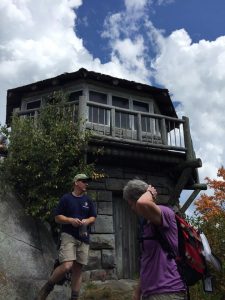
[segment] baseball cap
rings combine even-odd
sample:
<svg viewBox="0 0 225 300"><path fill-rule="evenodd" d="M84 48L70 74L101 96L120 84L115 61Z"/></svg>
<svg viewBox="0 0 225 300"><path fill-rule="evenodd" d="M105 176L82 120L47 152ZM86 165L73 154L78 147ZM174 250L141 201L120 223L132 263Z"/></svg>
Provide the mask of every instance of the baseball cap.
<svg viewBox="0 0 225 300"><path fill-rule="evenodd" d="M75 174L74 181L75 182L81 180L89 180L90 178L85 174L77 174L76 176Z"/></svg>

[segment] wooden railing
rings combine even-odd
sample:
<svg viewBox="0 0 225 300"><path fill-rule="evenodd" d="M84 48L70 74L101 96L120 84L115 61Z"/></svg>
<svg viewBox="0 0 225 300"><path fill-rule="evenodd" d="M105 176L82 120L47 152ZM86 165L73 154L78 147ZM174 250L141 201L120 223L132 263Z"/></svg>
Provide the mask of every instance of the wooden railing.
<svg viewBox="0 0 225 300"><path fill-rule="evenodd" d="M185 146L184 133L185 120L169 117L163 115L133 111L126 109L111 106L88 101L87 106L88 116L86 126L87 129L91 129L96 134L124 140L150 144L156 147L161 147L173 150L184 151L186 150Z"/></svg>
<svg viewBox="0 0 225 300"><path fill-rule="evenodd" d="M185 141L190 139L190 132L188 122L186 122L187 118L179 119L157 114L140 112L102 104L94 102L88 101L83 105L82 112L77 101L67 103L62 106L62 109L68 110L69 107L73 113L72 114L73 121L76 122L80 119L86 119L85 125L85 129L90 130L96 135L119 140L142 144L148 144L154 147L161 148L165 148L169 150L180 151L185 152L187 145L185 145ZM21 116L31 116L35 117L38 113L38 109L30 109L32 110L22 111L18 113ZM188 127L185 127L187 123Z"/></svg>

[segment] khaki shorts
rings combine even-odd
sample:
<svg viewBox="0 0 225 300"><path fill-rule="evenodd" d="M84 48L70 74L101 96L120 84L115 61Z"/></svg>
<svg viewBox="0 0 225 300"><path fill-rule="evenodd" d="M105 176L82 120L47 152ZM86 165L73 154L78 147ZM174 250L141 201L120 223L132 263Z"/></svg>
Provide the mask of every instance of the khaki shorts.
<svg viewBox="0 0 225 300"><path fill-rule="evenodd" d="M186 294L183 292L178 292L174 293L170 293L158 294L157 296L157 294L146 297L142 297L143 300L185 300L186 298Z"/></svg>
<svg viewBox="0 0 225 300"><path fill-rule="evenodd" d="M76 239L72 236L66 233L61 233L61 243L59 251L59 259L60 263L68 261L74 261L74 260L83 265L87 265L88 261L89 249L89 244L87 244Z"/></svg>

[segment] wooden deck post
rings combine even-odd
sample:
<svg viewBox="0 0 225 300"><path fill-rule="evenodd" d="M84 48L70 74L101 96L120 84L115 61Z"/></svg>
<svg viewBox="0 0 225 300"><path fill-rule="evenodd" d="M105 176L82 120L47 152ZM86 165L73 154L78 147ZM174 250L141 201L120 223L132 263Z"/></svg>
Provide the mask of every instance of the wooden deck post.
<svg viewBox="0 0 225 300"><path fill-rule="evenodd" d="M86 123L88 116L87 112L88 112L87 100L85 96L81 96L80 95L79 100L78 117L80 129L81 132L84 132L86 128Z"/></svg>
<svg viewBox="0 0 225 300"><path fill-rule="evenodd" d="M187 160L195 158L195 154L194 152L193 145L190 132L189 119L188 117L183 116L182 118L184 121L183 127L184 133L184 140L185 146L187 150L186 158Z"/></svg>
<svg viewBox="0 0 225 300"><path fill-rule="evenodd" d="M186 157L186 161L175 169L176 172L181 171L180 177L178 179L175 187L173 191L170 196L170 204L173 205L177 202L179 198L181 193L188 181L193 171L193 169L195 169L202 166L201 160L200 159L196 159L190 132L189 121L190 120L186 117L181 117L184 121L184 126L183 124L184 132L184 140L185 146L187 150ZM198 188L197 190L192 193L192 195L185 204L184 209L186 210L191 204L196 196L199 192Z"/></svg>
<svg viewBox="0 0 225 300"><path fill-rule="evenodd" d="M141 119L141 115L139 112L137 116L138 117L138 121L137 136L137 140L141 142L142 140L142 126Z"/></svg>
<svg viewBox="0 0 225 300"><path fill-rule="evenodd" d="M111 109L110 113L111 111L110 117L111 115L110 124L110 128L111 136L114 137L115 137L115 108L111 108Z"/></svg>
<svg viewBox="0 0 225 300"><path fill-rule="evenodd" d="M78 114L79 126L81 134L85 134L84 133L86 129L86 124L88 117L88 111L87 100L85 96L79 96L79 101ZM86 146L86 148L84 150L84 159L87 164L87 152L88 146Z"/></svg>
<svg viewBox="0 0 225 300"><path fill-rule="evenodd" d="M160 122L161 124L161 132L162 144L167 145L168 143L167 133L166 126L165 118L162 118Z"/></svg>

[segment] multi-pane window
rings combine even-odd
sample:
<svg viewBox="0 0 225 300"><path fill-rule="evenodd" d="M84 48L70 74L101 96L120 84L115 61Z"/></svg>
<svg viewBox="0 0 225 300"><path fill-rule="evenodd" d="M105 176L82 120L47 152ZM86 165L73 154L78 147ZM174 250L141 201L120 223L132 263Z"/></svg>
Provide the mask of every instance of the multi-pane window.
<svg viewBox="0 0 225 300"><path fill-rule="evenodd" d="M132 121L130 117L129 113L124 112L117 110L116 109L115 116L115 126L121 128L128 129L132 129ZM125 98L122 97L112 96L112 105L116 107L127 109L129 109L129 100Z"/></svg>
<svg viewBox="0 0 225 300"><path fill-rule="evenodd" d="M103 107L96 106L92 105L89 105L89 111L88 118L89 122L106 125L109 125L109 111L107 108ZM90 91L89 94L89 101L90 101L102 104L107 104L107 94L102 93L94 91Z"/></svg>
<svg viewBox="0 0 225 300"><path fill-rule="evenodd" d="M133 101L133 110L139 111L142 112L149 112L149 104L147 103L137 101Z"/></svg>
<svg viewBox="0 0 225 300"><path fill-rule="evenodd" d="M41 104L41 100L34 100L36 101L31 101L26 103L26 109L28 110L33 109L40 108Z"/></svg>
<svg viewBox="0 0 225 300"><path fill-rule="evenodd" d="M89 101L91 101L103 104L107 104L107 94L94 91L90 91L89 94Z"/></svg>
<svg viewBox="0 0 225 300"><path fill-rule="evenodd" d="M68 98L68 102L77 101L79 101L79 97L83 95L83 91L81 90L77 91L75 91L71 93L70 94Z"/></svg>
<svg viewBox="0 0 225 300"><path fill-rule="evenodd" d="M133 101L133 110L137 111L144 112L148 113L149 111L149 104L147 103L142 102L138 101ZM151 125L150 122L150 118L145 116L141 116L141 123L142 131L146 132L150 132ZM138 126L138 120L137 116L135 116L134 121L134 129L137 130Z"/></svg>
<svg viewBox="0 0 225 300"><path fill-rule="evenodd" d="M140 101L136 100L129 100L128 98L112 95L111 102L111 106L108 107L108 94L90 90L89 93L89 102L96 102L96 105L88 103L88 118L89 122L104 125L110 125L110 119L111 107L115 107L115 127L123 129L134 130L138 130L138 122L141 122L141 131L143 132L150 133L155 132L155 128L156 126L155 121L152 117L143 115L141 113L146 113L147 115L150 111L150 103ZM137 113L132 113L132 111L136 112L140 112L142 118L139 120ZM97 105L98 102L101 105Z"/></svg>

